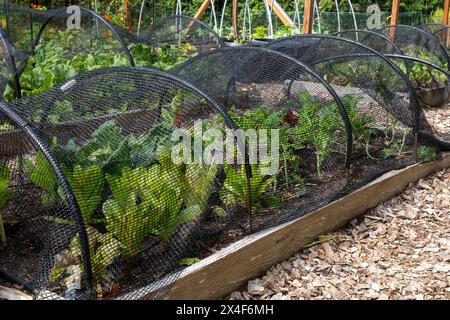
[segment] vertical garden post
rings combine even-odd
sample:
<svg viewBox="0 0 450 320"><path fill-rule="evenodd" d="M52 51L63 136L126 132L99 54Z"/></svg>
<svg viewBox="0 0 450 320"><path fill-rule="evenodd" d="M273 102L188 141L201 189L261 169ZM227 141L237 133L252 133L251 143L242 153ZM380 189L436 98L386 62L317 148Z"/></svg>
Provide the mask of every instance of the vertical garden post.
<svg viewBox="0 0 450 320"><path fill-rule="evenodd" d="M314 12L313 8L314 8L313 0L305 0L304 12L303 25L303 29L302 27L303 34L312 34L313 16Z"/></svg>
<svg viewBox="0 0 450 320"><path fill-rule="evenodd" d="M126 26L128 30L130 30L132 29L131 12L130 4L129 0L125 0L126 16Z"/></svg>
<svg viewBox="0 0 450 320"><path fill-rule="evenodd" d="M391 16L390 24L391 26L395 26L398 24L399 20L400 0L394 0L392 1ZM395 28L390 28L389 33L389 37L392 41L396 42L394 41L395 37Z"/></svg>
<svg viewBox="0 0 450 320"><path fill-rule="evenodd" d="M390 25L393 26L397 25L399 21L399 20L400 0L394 0L392 1L391 18Z"/></svg>

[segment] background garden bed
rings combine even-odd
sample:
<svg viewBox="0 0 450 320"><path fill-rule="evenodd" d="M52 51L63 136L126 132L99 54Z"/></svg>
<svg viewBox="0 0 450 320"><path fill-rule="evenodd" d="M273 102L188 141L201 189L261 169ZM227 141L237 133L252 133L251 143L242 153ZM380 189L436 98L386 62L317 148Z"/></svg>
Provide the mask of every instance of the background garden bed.
<svg viewBox="0 0 450 320"><path fill-rule="evenodd" d="M171 299L218 299L223 297L242 286L249 280L260 275L273 265L287 258L307 245L320 235L335 230L365 211L374 207L405 189L409 183L414 182L434 172L450 167L450 155L446 154L442 159L430 163L413 165L401 170L396 170L388 173L364 187L341 199L291 222L249 236L237 242L196 264L180 272L175 282L170 284L166 298ZM152 291L152 287L138 289L142 298L152 297L156 294ZM126 295L118 299L127 299ZM136 292L131 294L136 298Z"/></svg>

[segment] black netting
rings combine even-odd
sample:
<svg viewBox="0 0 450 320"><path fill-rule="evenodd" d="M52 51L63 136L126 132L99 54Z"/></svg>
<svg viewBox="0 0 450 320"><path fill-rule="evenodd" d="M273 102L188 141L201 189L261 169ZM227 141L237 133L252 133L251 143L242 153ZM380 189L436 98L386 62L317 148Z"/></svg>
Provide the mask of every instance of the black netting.
<svg viewBox="0 0 450 320"><path fill-rule="evenodd" d="M428 25L423 25L418 27L424 30L433 36L439 41L440 41L443 46L448 50L450 47L450 26L441 24L426 24Z"/></svg>
<svg viewBox="0 0 450 320"><path fill-rule="evenodd" d="M403 54L399 47L387 36L372 31L362 30L348 30L335 34L338 36L361 43L383 54L396 63L405 74L409 77L417 92L418 98L422 106L428 106L439 107L447 104L449 92L449 75L447 71L440 66L429 61L429 57L422 54L417 57Z"/></svg>
<svg viewBox="0 0 450 320"><path fill-rule="evenodd" d="M41 92L54 86L82 72L107 67L132 65L167 70L200 53L210 51L224 45L222 39L211 29L199 21L183 16L175 16L164 19L148 30L140 30L139 35L115 25L91 10L82 7L53 9L44 11L9 5L4 15L7 28L4 33L4 38L8 40L15 52L22 52L17 57L17 73L20 80L21 94L25 96ZM4 100L11 101L20 96L14 93L11 78L10 85L4 85Z"/></svg>
<svg viewBox="0 0 450 320"><path fill-rule="evenodd" d="M198 53L204 53L225 45L220 36L212 29L200 21L194 19L186 16L176 15L164 19L155 24L148 32L144 31L140 35L151 43L163 43L181 45L187 45L195 47Z"/></svg>
<svg viewBox="0 0 450 320"><path fill-rule="evenodd" d="M150 28L141 30L138 36L127 32L121 32L123 38L130 43L134 43L130 48L138 66L150 66L165 71L199 54L211 51L225 45L219 35L206 25L199 21L189 17L177 15L168 17L160 21Z"/></svg>
<svg viewBox="0 0 450 320"><path fill-rule="evenodd" d="M447 70L437 65L425 60L408 56L387 54L386 56L397 64L400 69L408 76L416 91L417 97L419 102L422 107L439 107L448 106L449 98L450 80L450 74Z"/></svg>
<svg viewBox="0 0 450 320"><path fill-rule="evenodd" d="M2 252L0 259L2 267L16 272L20 268L25 280L33 281L36 296L42 295L49 299L57 299L57 293L48 291L48 276L57 254L68 247L73 238L85 231L78 212L78 206L73 197L65 177L51 152L35 131L5 105L0 102L2 124L1 139L2 147L0 159L1 173L1 217L0 221L2 230L1 238ZM18 255L22 261L20 266L16 266ZM26 255L31 256L31 260L22 260ZM79 272L80 278L87 279ZM45 192L51 188L52 194ZM13 229L12 224L17 224ZM46 206L51 202L52 206ZM68 280L74 279L69 276Z"/></svg>
<svg viewBox="0 0 450 320"><path fill-rule="evenodd" d="M0 27L0 100L4 100L1 98L5 95L14 95L20 97L20 92L19 71L22 67L21 63L26 60L23 56L10 42L7 36L5 31Z"/></svg>
<svg viewBox="0 0 450 320"><path fill-rule="evenodd" d="M400 49L404 55L410 56L429 61L442 67L448 70L450 59L446 49L435 37L423 30L416 27L401 25L391 26L376 31L392 40Z"/></svg>
<svg viewBox="0 0 450 320"><path fill-rule="evenodd" d="M82 72L110 66L121 66L134 65L134 61L129 49L112 25L102 17L92 11L79 6L79 11L65 8L42 11L9 5L5 16L6 26L5 35L15 51L22 53L16 60L18 75L20 79L21 94L25 96L46 90ZM11 85L6 88L4 95L5 100L11 101L19 96L12 94Z"/></svg>
<svg viewBox="0 0 450 320"><path fill-rule="evenodd" d="M402 52L398 46L390 39L382 34L367 30L362 30L351 29L338 32L333 35L341 37L361 43L374 49L381 53L386 54L402 54Z"/></svg>
<svg viewBox="0 0 450 320"><path fill-rule="evenodd" d="M260 230L296 218L314 206L332 201L350 186L345 173L352 154L351 126L347 112L354 112L351 96L345 96L342 101L328 84L306 66L286 55L262 48L242 47L220 49L210 53L198 56L171 70L176 75L194 84L216 100L229 113L240 129L247 130L256 130L254 138L268 140L268 160L251 161L254 176L250 181L255 188L250 205L252 211L252 225L248 226L244 213L248 210L246 194L237 194L232 191L245 182L242 168L231 166L227 167L224 193L222 197L222 209L229 205L239 205L231 221L245 230ZM254 154L250 153L256 159L256 151L264 152L262 144L256 144ZM281 145L277 147L274 141L278 136ZM318 196L319 190L326 187L327 191ZM276 172L261 174L269 168Z"/></svg>
<svg viewBox="0 0 450 320"><path fill-rule="evenodd" d="M42 137L51 148L80 208L88 236L95 295L89 297L116 298L127 294L127 298L139 298L168 285L176 275L162 278L175 270L198 231L198 225L212 210L207 204L216 187L215 181L222 167L213 160L188 161L177 164L174 157L191 157L190 149L172 155L172 147L178 145L180 137L190 142L200 130L219 122L222 129L233 123L222 117L219 107L197 90L171 76L144 69L105 69L84 74L46 92L27 97L11 106L24 120L38 129ZM79 239L71 229L74 220L63 210L66 202L46 159L24 142L17 139L24 137L13 127L1 133L5 140L1 151L6 170L12 173L9 183L17 192L9 210L3 211L6 221L23 221L23 229L15 232L32 232L40 246L40 254L29 259L41 259L34 289L40 298L55 298L44 292L51 292L68 299L86 297L88 285L79 272L84 269L81 258ZM0 266L11 250L20 251L21 246L12 248L7 244L0 258ZM39 221L40 229L34 228L34 221ZM17 164L23 162L23 171Z"/></svg>
<svg viewBox="0 0 450 320"><path fill-rule="evenodd" d="M125 64L132 64L127 47L122 42L122 40L110 23L104 18L93 11L83 7L72 7L48 10L37 10L17 6L9 5L7 13L5 17L7 25L8 35L15 46L22 51L32 53L41 50L38 46L48 50L51 45L57 45L62 48L57 54L67 58L73 58L76 54L90 52L98 55L107 52L114 52L124 60L129 60Z"/></svg>
<svg viewBox="0 0 450 320"><path fill-rule="evenodd" d="M136 34L111 24L85 8L81 12L81 30L67 30L67 8L43 12L10 6L2 35L0 69L6 93L15 88L12 75L19 74L24 98L0 104L0 266L33 283L35 299L133 299L165 297L183 268L249 234L299 217L349 193L391 170L438 158L440 149L449 149L450 135L435 122L429 123L426 118L435 108L423 112L424 98L419 89L444 89L443 102L448 98L447 60L437 39L431 36L422 42L402 35L404 27L385 33L349 30L334 36L299 36L271 41L260 48L248 46L226 48L218 35L205 25L188 17L170 17L149 29L143 28ZM137 67L104 67L134 63L171 71L169 73ZM414 54L419 49L426 57ZM436 99L436 91L428 96Z"/></svg>

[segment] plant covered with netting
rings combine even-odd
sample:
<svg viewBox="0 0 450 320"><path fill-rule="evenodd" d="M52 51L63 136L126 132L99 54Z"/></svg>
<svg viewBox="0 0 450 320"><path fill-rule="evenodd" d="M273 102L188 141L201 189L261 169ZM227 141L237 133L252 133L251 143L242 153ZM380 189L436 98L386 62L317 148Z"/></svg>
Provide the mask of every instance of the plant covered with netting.
<svg viewBox="0 0 450 320"><path fill-rule="evenodd" d="M134 65L144 67L152 67L161 70L166 70L201 52L214 49L224 44L216 33L204 24L191 18L182 16L169 17L137 35L112 23L92 10L82 7L53 9L44 11L9 5L3 12L6 25L3 35L8 42L9 50L21 53L15 61L18 65L13 75L19 78L19 95L15 89L14 76L9 76L8 84L4 86L3 95L4 100L11 101L19 97L44 91L80 73L105 67Z"/></svg>
<svg viewBox="0 0 450 320"><path fill-rule="evenodd" d="M386 114L382 122L390 123L383 126L391 127L393 123L405 127L402 131L408 130L422 142L443 145L448 143L435 137L436 129L427 122L419 104L419 100L413 85L408 78L396 64L380 53L362 44L343 38L329 36L311 35L279 39L266 45L267 48L285 53L306 64L323 76L325 80L332 84L340 95L351 93L356 96L359 92L371 100L369 111L381 121L380 114ZM313 57L307 52L316 52Z"/></svg>
<svg viewBox="0 0 450 320"><path fill-rule="evenodd" d="M446 67L441 66L440 60L436 57L429 54L425 48L413 50L399 47L393 40L392 35L388 36L373 31L363 30L345 30L337 33L336 36L358 42L378 51L398 65L405 74L409 77L417 92L420 103L424 106L440 107L448 103L449 91L449 74ZM421 43L417 43L419 48Z"/></svg>
<svg viewBox="0 0 450 320"><path fill-rule="evenodd" d="M427 32L417 27L402 25L398 25L394 26L390 26L376 31L392 40L400 49L404 55L410 56L423 59L436 64L448 70L450 60L449 55L445 47L437 39Z"/></svg>
<svg viewBox="0 0 450 320"><path fill-rule="evenodd" d="M170 72L194 84L213 98L228 112L239 128L245 132L247 138L256 140L248 149L253 176L250 180L253 192L249 194L245 187L246 177L243 167L228 165L225 170L226 176L219 212L228 205L236 205L236 212L230 222L244 230L260 230L300 216L305 211L331 201L351 187L345 175L350 165L352 154L352 135L351 120L363 126L371 120L356 113L357 98L346 96L341 100L331 87L308 67L288 56L267 49L251 47L221 49L198 56L171 70ZM248 210L252 213L250 222L242 218ZM326 187L327 191L318 196L318 190Z"/></svg>
<svg viewBox="0 0 450 320"><path fill-rule="evenodd" d="M234 124L217 105L195 88L169 75L146 69L121 68L92 71L73 79L63 87L58 87L25 98L12 105L2 104L4 120L10 127L3 131L2 172L8 191L8 204L2 208L3 221L16 221L17 232L24 233L38 248L40 259L36 255L37 273L34 279L35 293L38 298L112 298L133 292L137 296L165 285L164 281L152 288L152 284L175 269L198 231L200 223L211 209L207 205L212 193L217 191L216 181L220 170L220 164L213 161L175 163L172 156L173 134L178 131L185 138L194 139L197 132L196 120L203 120L203 125L234 129ZM0 259L0 264L4 265L10 251L21 251L21 246L7 240ZM146 292L138 291L147 285ZM14 143L14 148L8 148L9 143Z"/></svg>

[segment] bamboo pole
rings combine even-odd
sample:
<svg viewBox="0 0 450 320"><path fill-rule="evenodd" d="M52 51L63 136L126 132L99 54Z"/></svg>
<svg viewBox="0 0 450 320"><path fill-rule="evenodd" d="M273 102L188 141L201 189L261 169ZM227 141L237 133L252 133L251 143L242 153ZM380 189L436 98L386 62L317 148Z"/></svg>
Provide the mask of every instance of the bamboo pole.
<svg viewBox="0 0 450 320"><path fill-rule="evenodd" d="M232 3L232 27L235 39L238 39L238 0L233 0Z"/></svg>
<svg viewBox="0 0 450 320"><path fill-rule="evenodd" d="M304 13L303 22L303 26L302 28L303 34L311 34L312 30L313 23L314 5L313 0L305 0Z"/></svg>
<svg viewBox="0 0 450 320"><path fill-rule="evenodd" d="M274 12L280 20L284 25L289 27L293 27L294 23L292 20L283 9L276 0L268 0L269 6L272 7Z"/></svg>

